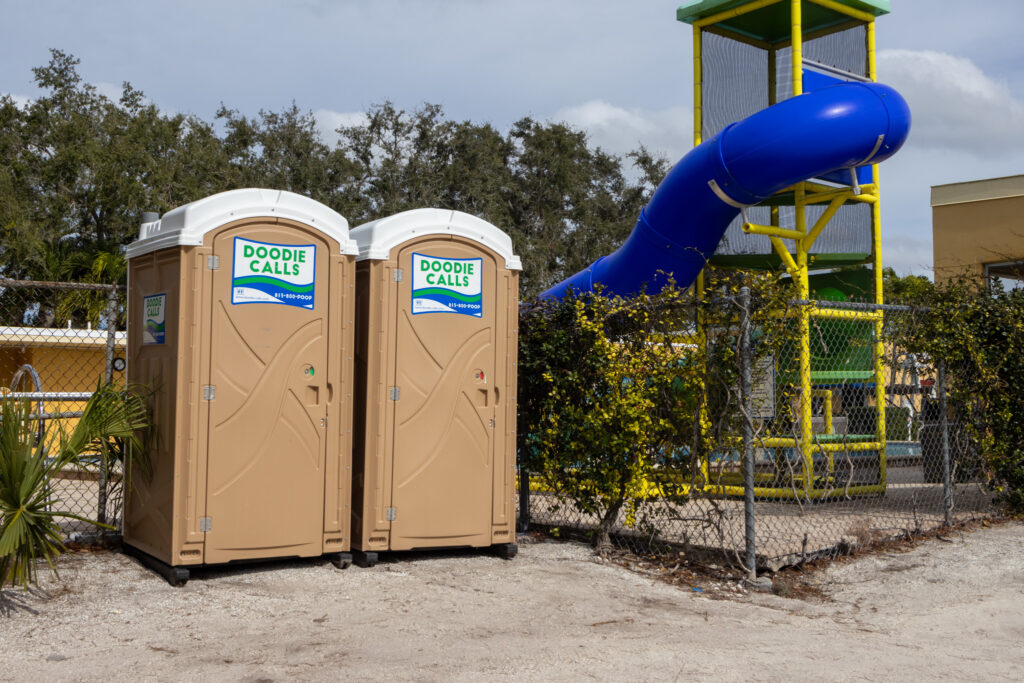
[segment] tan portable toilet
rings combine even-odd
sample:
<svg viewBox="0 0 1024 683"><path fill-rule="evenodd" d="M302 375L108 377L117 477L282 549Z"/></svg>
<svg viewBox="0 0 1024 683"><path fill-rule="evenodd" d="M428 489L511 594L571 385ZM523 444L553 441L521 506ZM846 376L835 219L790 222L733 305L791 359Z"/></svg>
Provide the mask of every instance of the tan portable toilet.
<svg viewBox="0 0 1024 683"><path fill-rule="evenodd" d="M511 239L494 225L462 212L420 208L361 225L350 232L357 243L356 374L353 467L353 548L356 564L372 565L381 551L442 547L494 547L505 557L515 556L514 491L519 258L513 254Z"/></svg>
<svg viewBox="0 0 1024 683"><path fill-rule="evenodd" d="M187 580L190 566L267 558L328 555L341 567L350 562L351 413L355 243L349 237L347 220L324 205L291 192L244 188L215 195L178 208L141 227L140 239L129 246L128 381L152 388L154 427L147 469L132 472L124 516L125 547L176 584Z"/></svg>

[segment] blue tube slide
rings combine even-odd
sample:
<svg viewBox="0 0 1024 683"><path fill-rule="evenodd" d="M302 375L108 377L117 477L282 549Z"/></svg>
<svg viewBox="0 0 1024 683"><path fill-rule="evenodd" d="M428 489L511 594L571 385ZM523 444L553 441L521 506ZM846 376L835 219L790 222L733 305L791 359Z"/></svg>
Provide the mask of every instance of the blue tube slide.
<svg viewBox="0 0 1024 683"><path fill-rule="evenodd" d="M716 249L728 225L744 207L757 204L792 184L839 170L882 161L896 153L907 139L911 118L906 102L893 88L877 83L842 83L788 99L729 126L685 155L668 173L641 214L631 234L618 250L601 258L587 268L540 294L542 298L563 298L571 289L579 293L590 292L600 283L605 294L629 296L646 289L652 293L660 290L669 274L681 288L692 283Z"/></svg>

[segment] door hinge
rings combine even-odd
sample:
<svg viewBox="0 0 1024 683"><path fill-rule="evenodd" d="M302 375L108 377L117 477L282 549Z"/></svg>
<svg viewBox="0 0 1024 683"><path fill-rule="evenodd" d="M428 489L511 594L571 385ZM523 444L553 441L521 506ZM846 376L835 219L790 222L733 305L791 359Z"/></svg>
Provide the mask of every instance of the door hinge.
<svg viewBox="0 0 1024 683"><path fill-rule="evenodd" d="M491 418L489 421L490 427L492 427L492 428L496 426L496 418Z"/></svg>
<svg viewBox="0 0 1024 683"><path fill-rule="evenodd" d="M389 397L391 401L400 401L400 388L396 386L389 389Z"/></svg>
<svg viewBox="0 0 1024 683"><path fill-rule="evenodd" d="M208 517L201 517L199 521L199 528L200 532L210 532L212 528L212 518Z"/></svg>
<svg viewBox="0 0 1024 683"><path fill-rule="evenodd" d="M213 270L219 269L219 255L208 255L208 269Z"/></svg>
<svg viewBox="0 0 1024 683"><path fill-rule="evenodd" d="M397 511L395 507L389 507L385 509L385 515L386 521L395 521L397 516Z"/></svg>
<svg viewBox="0 0 1024 683"><path fill-rule="evenodd" d="M399 268L393 269L393 280L396 282L402 282L404 275L403 269Z"/></svg>
<svg viewBox="0 0 1024 683"><path fill-rule="evenodd" d="M207 401L214 400L215 396L215 385L204 385L203 390L203 399Z"/></svg>

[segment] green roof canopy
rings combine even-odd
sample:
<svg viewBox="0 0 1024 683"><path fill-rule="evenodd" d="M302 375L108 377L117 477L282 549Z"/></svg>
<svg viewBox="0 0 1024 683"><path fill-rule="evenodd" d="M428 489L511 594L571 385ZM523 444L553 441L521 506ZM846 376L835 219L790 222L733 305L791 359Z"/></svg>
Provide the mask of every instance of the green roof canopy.
<svg viewBox="0 0 1024 683"><path fill-rule="evenodd" d="M716 26L767 44L789 41L791 36L790 3L783 1L719 22ZM749 4L750 0L687 0L677 8L677 19L682 22L691 23L727 10ZM804 2L802 6L802 29L805 34L843 24L851 20L849 16L812 2ZM890 0L835 0L840 4L877 16L890 13Z"/></svg>

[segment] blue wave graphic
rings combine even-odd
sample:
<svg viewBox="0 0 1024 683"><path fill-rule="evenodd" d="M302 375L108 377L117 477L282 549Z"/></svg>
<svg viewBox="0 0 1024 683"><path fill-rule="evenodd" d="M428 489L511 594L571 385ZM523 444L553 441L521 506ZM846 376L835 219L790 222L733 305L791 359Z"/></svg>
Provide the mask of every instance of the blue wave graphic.
<svg viewBox="0 0 1024 683"><path fill-rule="evenodd" d="M451 312L476 317L482 317L483 309L482 301L468 302L462 299L440 293L433 293L428 296L419 295L414 298L414 303L416 300L425 301L433 301L444 305L451 309ZM413 313L424 313L447 312L445 311L433 311L423 310L417 311L414 306Z"/></svg>
<svg viewBox="0 0 1024 683"><path fill-rule="evenodd" d="M234 286L243 286L248 289L257 290L274 297L278 303L310 309L314 309L314 295L312 291L305 293L293 291L295 286L289 284L290 289L267 282L246 282ZM245 301L238 302L233 295L231 303L271 303L269 302L249 302Z"/></svg>

